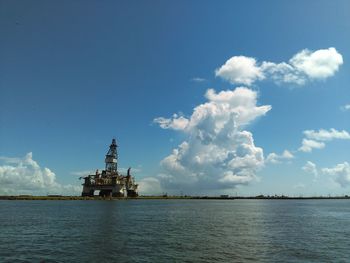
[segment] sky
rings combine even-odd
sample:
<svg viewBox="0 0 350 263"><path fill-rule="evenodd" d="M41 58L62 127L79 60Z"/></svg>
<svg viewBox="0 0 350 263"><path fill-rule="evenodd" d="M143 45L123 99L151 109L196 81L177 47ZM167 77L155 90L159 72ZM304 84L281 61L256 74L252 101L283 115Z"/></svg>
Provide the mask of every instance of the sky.
<svg viewBox="0 0 350 263"><path fill-rule="evenodd" d="M117 139L119 147L119 166L122 171L132 166L132 172L140 186L140 194L235 195L341 195L350 193L350 51L350 1L184 1L19 1L0 0L0 169L0 194L80 194L82 189L79 177L104 167L104 156L113 137Z"/></svg>

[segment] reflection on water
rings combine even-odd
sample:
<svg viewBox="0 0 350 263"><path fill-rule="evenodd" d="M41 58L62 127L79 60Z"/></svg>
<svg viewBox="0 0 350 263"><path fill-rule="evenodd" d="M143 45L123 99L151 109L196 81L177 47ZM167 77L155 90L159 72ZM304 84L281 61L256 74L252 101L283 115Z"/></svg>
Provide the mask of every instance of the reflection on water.
<svg viewBox="0 0 350 263"><path fill-rule="evenodd" d="M0 261L9 262L79 262L257 262L350 262L350 208L348 200L170 200L120 200L118 201L0 201L0 218L1 222L0 241Z"/></svg>

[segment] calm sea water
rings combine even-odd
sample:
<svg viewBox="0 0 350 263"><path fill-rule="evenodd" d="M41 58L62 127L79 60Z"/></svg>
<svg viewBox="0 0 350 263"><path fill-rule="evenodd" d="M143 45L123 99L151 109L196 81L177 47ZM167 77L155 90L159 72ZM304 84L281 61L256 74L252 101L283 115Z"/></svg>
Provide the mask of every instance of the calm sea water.
<svg viewBox="0 0 350 263"><path fill-rule="evenodd" d="M128 200L126 201L0 201L0 262L181 262L350 262L350 200L171 200Z"/></svg>

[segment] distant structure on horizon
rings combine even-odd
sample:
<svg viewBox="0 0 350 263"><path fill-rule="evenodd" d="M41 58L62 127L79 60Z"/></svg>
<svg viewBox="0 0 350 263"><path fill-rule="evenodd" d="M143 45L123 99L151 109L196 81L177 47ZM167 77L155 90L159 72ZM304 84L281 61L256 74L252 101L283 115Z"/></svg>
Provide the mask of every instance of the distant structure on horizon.
<svg viewBox="0 0 350 263"><path fill-rule="evenodd" d="M119 197L138 197L138 186L135 182L134 176L133 178L130 173L131 167L127 171L127 175L123 175L118 172L118 158L117 147L116 139L113 139L108 151L105 157L105 169L100 173L97 169L95 175L89 175L85 177L81 177L80 179L84 179L83 187L82 196L88 196L93 197L96 190L100 190L99 195L104 197L108 196Z"/></svg>

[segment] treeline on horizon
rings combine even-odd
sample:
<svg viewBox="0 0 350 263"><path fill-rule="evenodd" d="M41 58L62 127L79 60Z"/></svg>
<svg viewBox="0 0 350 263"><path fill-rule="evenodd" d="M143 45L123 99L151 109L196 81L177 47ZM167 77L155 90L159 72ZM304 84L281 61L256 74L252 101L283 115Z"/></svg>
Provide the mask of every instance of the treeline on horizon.
<svg viewBox="0 0 350 263"><path fill-rule="evenodd" d="M104 197L100 196L88 197L74 196L52 195L41 196L29 195L6 195L0 196L0 200L123 200L136 199L140 200L145 199L196 199L219 200L224 200L247 199L251 199L256 200L260 199L265 200L292 200L315 199L350 199L350 195L334 196L329 195L327 196L298 196L276 195L268 195L246 196L231 196L227 195L213 196L201 196L181 195L181 196L162 194L164 195L144 195L136 197Z"/></svg>

